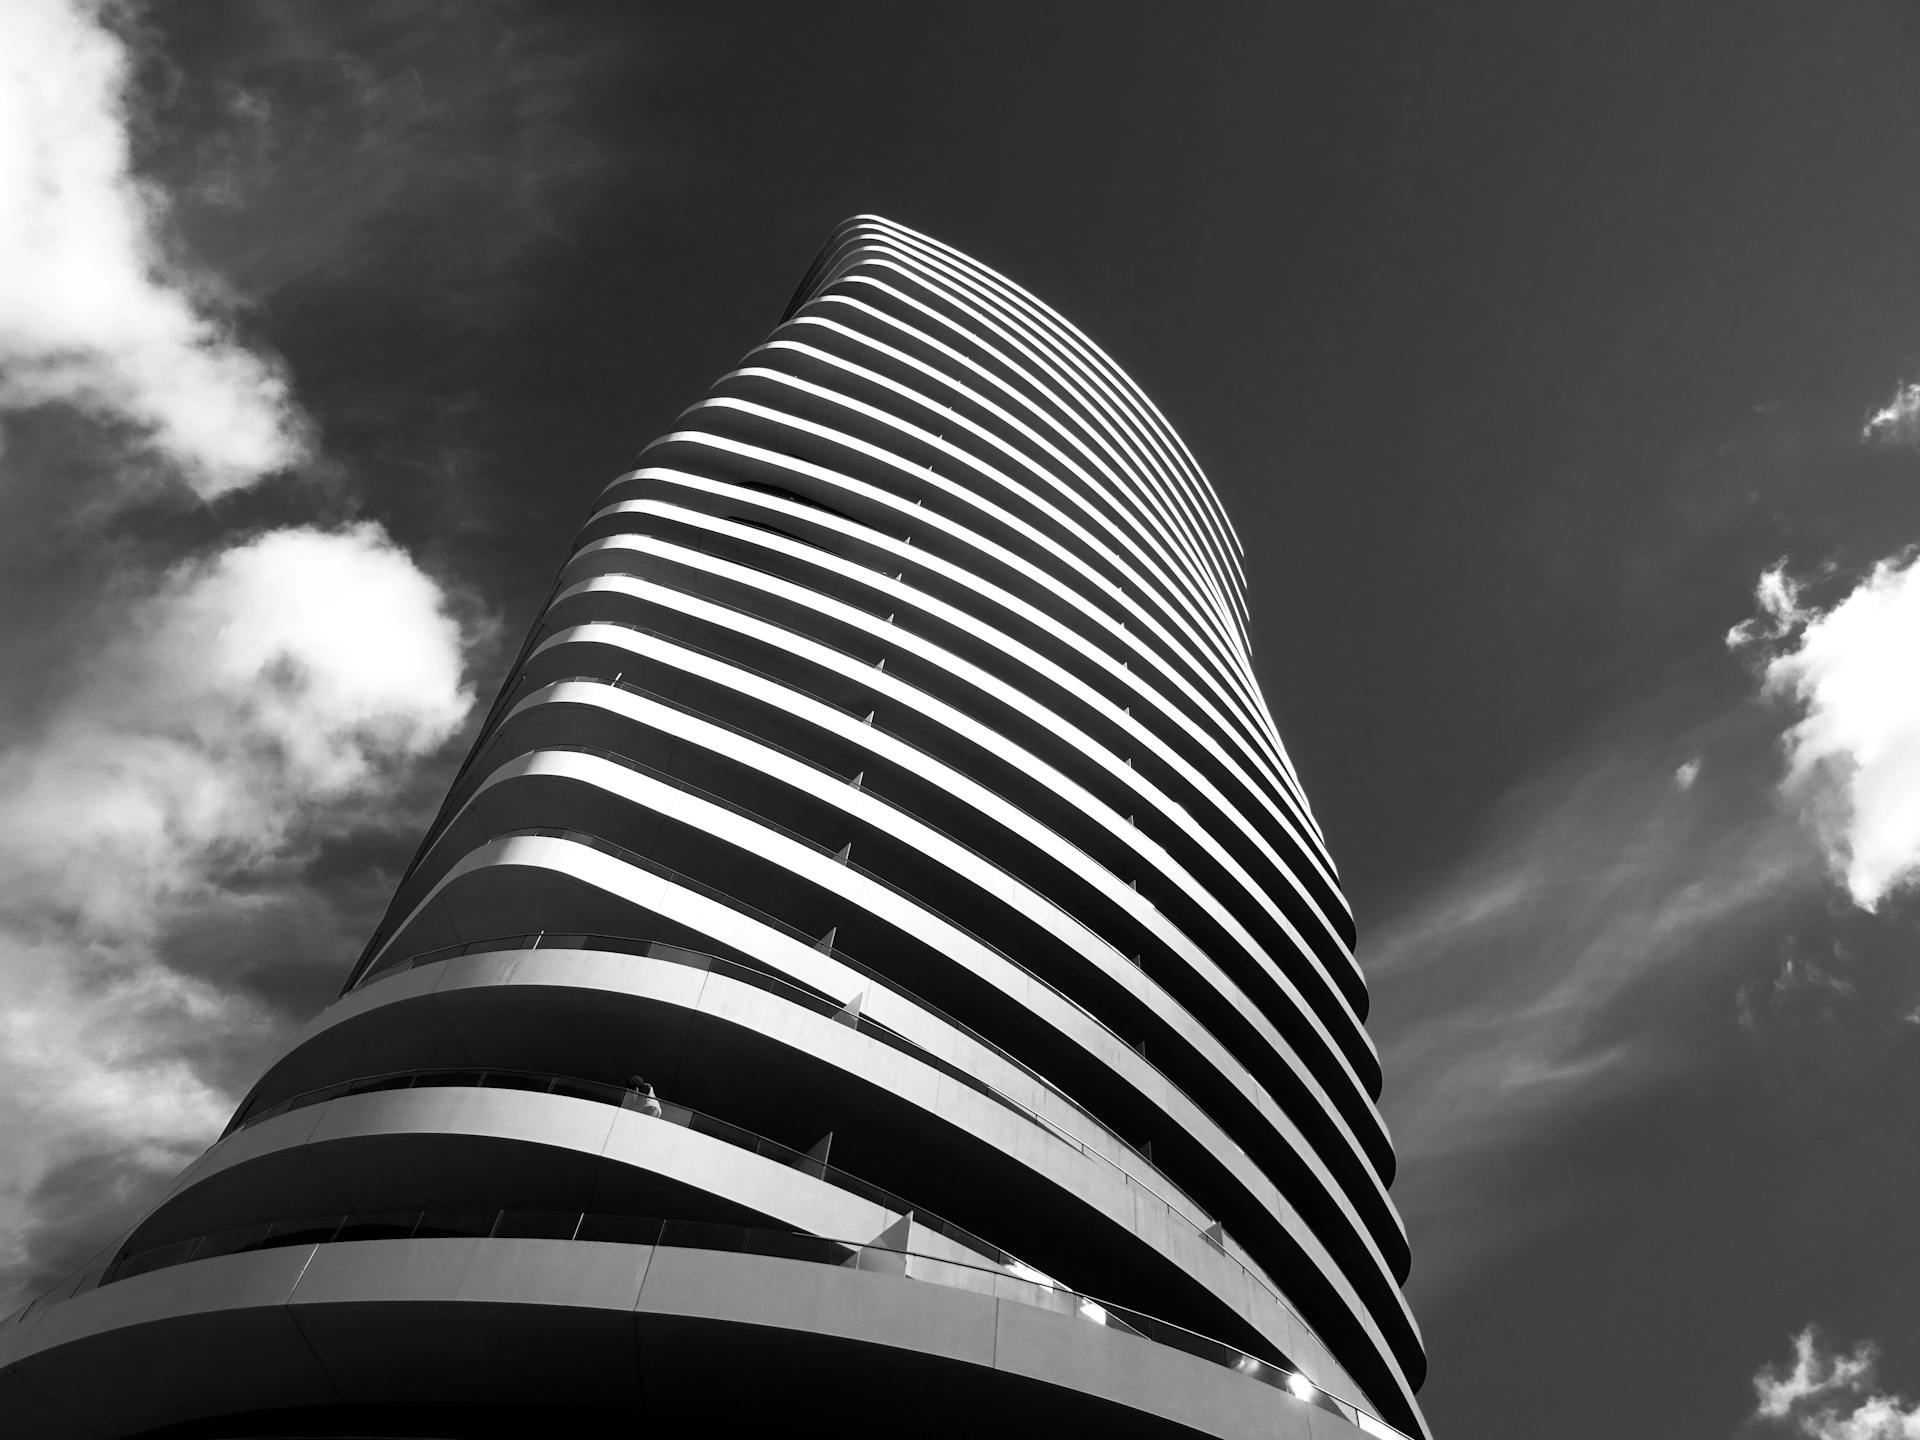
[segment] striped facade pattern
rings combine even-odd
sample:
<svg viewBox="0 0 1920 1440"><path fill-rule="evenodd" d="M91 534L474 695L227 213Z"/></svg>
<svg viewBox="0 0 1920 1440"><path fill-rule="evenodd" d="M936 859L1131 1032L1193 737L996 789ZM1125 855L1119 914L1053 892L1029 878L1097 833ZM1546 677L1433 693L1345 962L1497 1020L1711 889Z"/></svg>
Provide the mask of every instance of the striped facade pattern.
<svg viewBox="0 0 1920 1440"><path fill-rule="evenodd" d="M1252 673L1241 544L1198 464L1150 401L1088 338L1023 289L941 243L870 215L843 224L813 265L778 328L602 491L435 822L343 994L260 1081L229 1129L117 1251L102 1291L186 1271L279 1225L338 1213L333 1244L409 1214L417 1237L432 1213L486 1213L495 1245L510 1215L573 1215L572 1239L648 1223L836 1240L855 1269L897 1253L889 1284L1019 1285L1149 1341L1205 1349L1368 1433L1421 1435L1422 1343L1400 1289L1408 1270L1351 919L1323 840Z"/></svg>

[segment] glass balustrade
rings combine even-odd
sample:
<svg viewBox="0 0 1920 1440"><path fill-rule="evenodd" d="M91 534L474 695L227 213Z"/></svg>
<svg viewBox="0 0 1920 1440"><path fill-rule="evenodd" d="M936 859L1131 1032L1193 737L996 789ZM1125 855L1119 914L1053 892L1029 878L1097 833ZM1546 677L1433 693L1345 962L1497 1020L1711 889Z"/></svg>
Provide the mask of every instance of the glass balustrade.
<svg viewBox="0 0 1920 1440"><path fill-rule="evenodd" d="M1405 1435L1354 1404L1320 1388L1303 1374L1143 1312L1073 1291L1013 1260L1002 1266L985 1266L870 1241L844 1240L749 1226L582 1211L519 1209L427 1209L304 1216L211 1232L123 1256L104 1272L103 1285L199 1260L269 1249L359 1241L453 1238L594 1241L750 1254L897 1276L1029 1304L1172 1348L1235 1372L1339 1417L1381 1440L1409 1440Z"/></svg>

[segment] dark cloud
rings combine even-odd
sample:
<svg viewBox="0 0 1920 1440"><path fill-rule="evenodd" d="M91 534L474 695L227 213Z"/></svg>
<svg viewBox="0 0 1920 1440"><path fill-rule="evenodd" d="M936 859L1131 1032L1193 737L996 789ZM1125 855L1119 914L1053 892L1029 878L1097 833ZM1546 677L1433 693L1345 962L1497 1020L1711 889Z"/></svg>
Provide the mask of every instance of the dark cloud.
<svg viewBox="0 0 1920 1440"><path fill-rule="evenodd" d="M88 1263L164 1188L169 1174L122 1146L71 1155L42 1172L22 1198L24 1211L34 1218L21 1236L10 1280L18 1297L39 1293ZM183 1165L194 1153L185 1148L169 1158Z"/></svg>

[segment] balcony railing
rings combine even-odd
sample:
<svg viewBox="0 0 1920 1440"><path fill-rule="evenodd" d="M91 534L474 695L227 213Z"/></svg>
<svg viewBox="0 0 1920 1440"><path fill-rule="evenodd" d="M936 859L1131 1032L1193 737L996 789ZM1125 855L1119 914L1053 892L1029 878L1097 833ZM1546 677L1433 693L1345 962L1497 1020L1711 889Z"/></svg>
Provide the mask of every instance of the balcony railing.
<svg viewBox="0 0 1920 1440"><path fill-rule="evenodd" d="M520 827L487 837L489 841L528 837L563 839L595 849L723 905L829 956L981 1043L1045 1087L1110 1135L1114 1132L1078 1102L1017 1057L898 982L834 947L820 945L819 937L727 891L601 836L567 827ZM849 860L839 864L906 900L936 920L966 936L1114 1040L1199 1113L1207 1114L1204 1108L1096 1014L1001 949L901 887ZM701 792L702 797L752 820L818 854L837 858L836 852L736 804ZM416 956L390 962L378 962L357 981L356 988L425 961ZM590 753L642 771L648 768L625 760L613 752L586 747L542 747ZM1222 1141L1254 1166L1252 1159L1216 1120L1214 1126ZM433 958L468 952L467 946L449 946L425 952ZM1204 1216L1205 1212L1183 1191L1178 1192L1187 1205ZM520 948L483 941L474 943L483 948ZM1129 1150L1140 1155L1136 1146L1120 1141Z"/></svg>
<svg viewBox="0 0 1920 1440"><path fill-rule="evenodd" d="M835 859L850 872L895 895L985 950L1072 1010L1151 1070L1171 1092L1178 1095L1199 1113L1214 1118L1157 1064L1144 1059L1144 1051L1079 1001L993 943L906 888L817 842L730 800L672 780L679 787L782 836L804 848ZM738 897L632 849L587 831L557 826L523 826L486 836L487 841L533 837L563 839L609 854L627 864L711 898L817 949L819 940L802 929ZM551 746L542 749L592 755L638 773L647 773L672 781L651 767L601 747ZM1213 1126L1226 1143L1246 1154L1216 1119ZM358 983L363 984L388 967L377 962ZM1162 987L1157 987L1190 1020L1192 1014ZM1174 1020L1161 1017L1173 1034L1186 1038ZM834 948L827 953L852 965L844 953ZM875 975L892 989L902 990L894 981ZM1211 1035L1195 1018L1194 1028Z"/></svg>
<svg viewBox="0 0 1920 1440"><path fill-rule="evenodd" d="M754 1227L581 1211L446 1209L347 1213L300 1217L213 1232L132 1254L115 1263L100 1281L104 1285L190 1262L267 1249L359 1241L446 1238L593 1241L751 1254L890 1275L1011 1299L1151 1341L1233 1371L1337 1416L1380 1440L1409 1440L1403 1433L1349 1401L1325 1391L1302 1374L1151 1315L1075 1292L1013 1261L1007 1269L982 1266L871 1242L834 1239Z"/></svg>
<svg viewBox="0 0 1920 1440"><path fill-rule="evenodd" d="M912 1214L918 1223L995 1263L1033 1269L1014 1256L955 1223L819 1158L727 1121L627 1086L544 1072L479 1068L425 1068L353 1079L306 1091L245 1116L234 1129L244 1129L288 1112L350 1096L412 1088L480 1087L557 1095L622 1108L712 1137L822 1180L896 1214Z"/></svg>
<svg viewBox="0 0 1920 1440"><path fill-rule="evenodd" d="M523 759L542 754L578 754L605 761L621 769L650 778L733 813L821 855L838 857L838 852L803 833L767 817L740 802L700 786L625 753L607 747L582 744L548 743L514 758ZM931 823L875 787L862 786L868 793L972 859L1010 888L1028 888L1025 881L989 855ZM1267 1069L1275 1055L1275 1041L1260 1032L1252 1017L1263 1014L1238 980L1216 965L1225 988L1216 987L1210 997L1224 1004L1257 1040L1256 1048L1262 1053L1261 1068ZM923 895L918 894L849 858L841 861L849 870L862 875L921 908L1009 962L1016 964L1002 947L994 944L932 905ZM1198 1022L1198 1017L1184 999L1161 981L1154 981L1157 988L1179 1011ZM780 746L768 746L827 778L843 785L851 783ZM1117 959L1126 959L1125 953L1095 926L1079 920L1086 930ZM1204 956L1203 950L1168 916L1167 925L1197 954ZM1222 1041L1227 1054L1251 1074L1255 1067ZM1195 967L1180 964L1168 972L1177 975L1190 974L1199 979L1202 973ZM1325 1048L1338 1064L1340 1056L1331 1035L1324 1035ZM758 743L765 744L747 732L728 725L723 727ZM964 883L970 883L961 871L953 871ZM1087 954L1075 947L1076 953L1086 960ZM1101 873L1112 875L1105 867L1097 867ZM1051 904L1051 897L1037 891Z"/></svg>
<svg viewBox="0 0 1920 1440"><path fill-rule="evenodd" d="M845 778L826 768L815 758L766 737L747 727L724 720L690 707L683 700L671 699L621 676L609 680L603 675L573 675L540 682L536 689L547 689L561 685L579 683L607 686L682 712L698 720L777 753L794 762L846 783ZM728 659L660 631L628 622L609 620L596 620L587 623L610 625L665 640L682 648L713 658L776 686L797 691L813 701L855 719L855 712L790 681L780 680L733 659ZM1244 943L1222 926L1222 935L1228 949L1241 956L1275 1001L1290 1006L1294 1003L1285 997L1281 976L1288 971L1254 939L1251 928ZM908 807L873 783L867 783L863 787L940 837L1002 873L1006 868L975 846L960 838ZM1085 869L1109 875L1117 886L1121 881L1116 871L1094 857L1081 846L1048 826L1049 850L1076 856ZM1327 988L1334 997L1336 1014L1345 1002L1341 997L1338 987L1329 975L1309 965L1307 969L1292 977L1295 983L1318 989ZM914 742L876 722L866 722L891 741L925 758L932 766L945 766L944 762ZM622 763L658 775L658 771L639 763L629 756L596 746L540 746L539 749L582 750L616 759ZM1221 924L1217 917L1208 916L1193 892L1203 890L1198 879L1188 874L1191 886L1182 886L1188 902L1199 906L1204 918L1217 925ZM1177 934L1198 952L1205 953L1207 947L1200 945L1172 914L1164 916ZM1249 920L1211 892L1204 892L1246 928ZM1252 999L1243 980L1229 975L1234 988L1247 996L1252 1010L1259 1012L1263 1007ZM1296 953L1293 944L1282 934L1278 952L1283 957ZM1345 1052L1330 1033L1323 1038L1328 1049L1337 1055ZM739 807L704 790L697 790L704 797L734 809ZM685 781L667 775L677 787L693 789ZM433 849L430 843L422 847L421 860ZM1345 1055L1348 1065L1356 1063L1354 1055ZM474 754L477 760L484 747L477 747ZM741 810L752 818L761 819L749 811ZM439 833L437 829L430 840L437 841ZM522 676L515 681L514 689L518 688ZM776 825L784 833L794 833ZM489 745L494 736L488 735Z"/></svg>
<svg viewBox="0 0 1920 1440"><path fill-rule="evenodd" d="M411 955L369 973L360 983L362 988L415 968L466 955L529 949L576 949L631 954L727 975L841 1022L939 1071L1046 1129L1084 1155L1119 1171L1128 1183L1152 1195L1222 1250L1225 1235L1208 1211L1170 1179L1155 1171L1159 1185L1150 1184L1039 1112L865 1013L849 1014L846 1005L781 976L741 962L660 941L614 935L539 931L449 945ZM1086 1123L1145 1167L1154 1168L1154 1162L1048 1079L986 1037L904 987L835 949L822 952L888 989L1005 1061L1075 1111ZM727 895L716 892L723 900L790 933L799 933ZM713 889L674 873L671 878L700 891ZM251 1121L249 1117L229 1126L229 1131Z"/></svg>
<svg viewBox="0 0 1920 1440"><path fill-rule="evenodd" d="M549 838L565 840L609 854L625 864L666 879L731 908L864 972L902 995L910 994L892 980L854 962L838 949L826 947L803 930L723 890L598 835L565 827L529 826L503 832L488 839ZM930 916L968 938L1071 1009L1110 1038L1211 1125L1221 1148L1229 1148L1260 1174L1265 1172L1212 1114L1134 1045L1091 1011L995 945L906 890L852 862L841 859L840 865L902 897ZM834 855L826 847L769 822L763 823L823 855ZM1355 1234L1370 1248L1373 1238L1358 1216L1349 1219ZM1388 1274L1386 1263L1376 1252L1374 1257L1380 1275ZM1329 1197L1337 1203L1339 1195L1328 1186ZM1278 1132L1270 1117L1262 1115L1262 1120ZM748 816L752 812L728 805Z"/></svg>
<svg viewBox="0 0 1920 1440"><path fill-rule="evenodd" d="M861 714L794 679L775 676L681 637L643 624L607 619L596 619L579 623L607 626L630 631L662 640L753 675L785 690L793 691L830 708L860 720ZM1251 894L1255 882L1251 877L1254 871L1263 867L1271 867L1276 881L1283 885L1290 884L1293 873L1276 852L1261 854L1260 860L1249 864L1244 855L1236 861L1249 872L1246 885ZM504 715L510 707L512 698L529 679L526 669L526 661L522 661L516 668L513 679L496 704L495 715ZM758 623L769 623L765 617L741 606L706 597L699 597L706 603L718 609L733 612ZM824 648L836 651L858 664L866 664L858 657L816 637L808 636ZM1252 823L1230 806L1225 806L1223 815L1250 827ZM542 634L546 624L544 615L535 633L542 639L529 649L528 658L548 636ZM889 731L890 737L919 750L923 748ZM535 688L556 682L541 680ZM1257 844L1269 843L1256 835ZM488 724L491 728L494 718L490 715ZM617 575L623 572L606 572Z"/></svg>
<svg viewBox="0 0 1920 1440"><path fill-rule="evenodd" d="M1214 1249L1230 1260L1301 1329L1319 1339L1318 1334L1251 1263L1216 1220L1197 1220L1150 1185L1039 1113L864 1014L849 1017L845 1005L792 982L734 960L644 938L583 933L539 931L472 941L418 952L367 973L355 988L374 984L412 969L467 955L529 949L578 949L630 954L721 973L852 1025L873 1038L929 1064L1041 1126L1088 1157L1119 1171L1124 1180L1158 1199ZM1146 1167L1155 1164L1051 1081L988 1038L897 983L834 948L823 953L880 984L966 1036L1036 1082ZM789 934L800 932L719 891L714 894ZM1208 1213L1156 1169L1154 1174L1195 1213L1205 1218ZM704 893L713 889L669 870L668 875Z"/></svg>

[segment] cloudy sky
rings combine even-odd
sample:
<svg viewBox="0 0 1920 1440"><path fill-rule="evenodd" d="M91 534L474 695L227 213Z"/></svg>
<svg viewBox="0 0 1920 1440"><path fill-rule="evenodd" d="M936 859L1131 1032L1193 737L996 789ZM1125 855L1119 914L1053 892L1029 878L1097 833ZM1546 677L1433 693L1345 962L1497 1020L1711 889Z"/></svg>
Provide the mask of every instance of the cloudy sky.
<svg viewBox="0 0 1920 1440"><path fill-rule="evenodd" d="M1920 311L1920 12L1903 0L1152 6L272 3L175 6L0 0L0 1095L0 1309L79 1262L212 1135L274 1047L335 992L597 486L769 327L834 221L876 210L965 248L1060 305L1135 373L1201 456L1250 546L1258 668L1358 909L1432 1372L1423 1400L1441 1437L1793 1436L1869 1440L1920 1435L1920 1138L1912 1119L1920 1057Z"/></svg>

